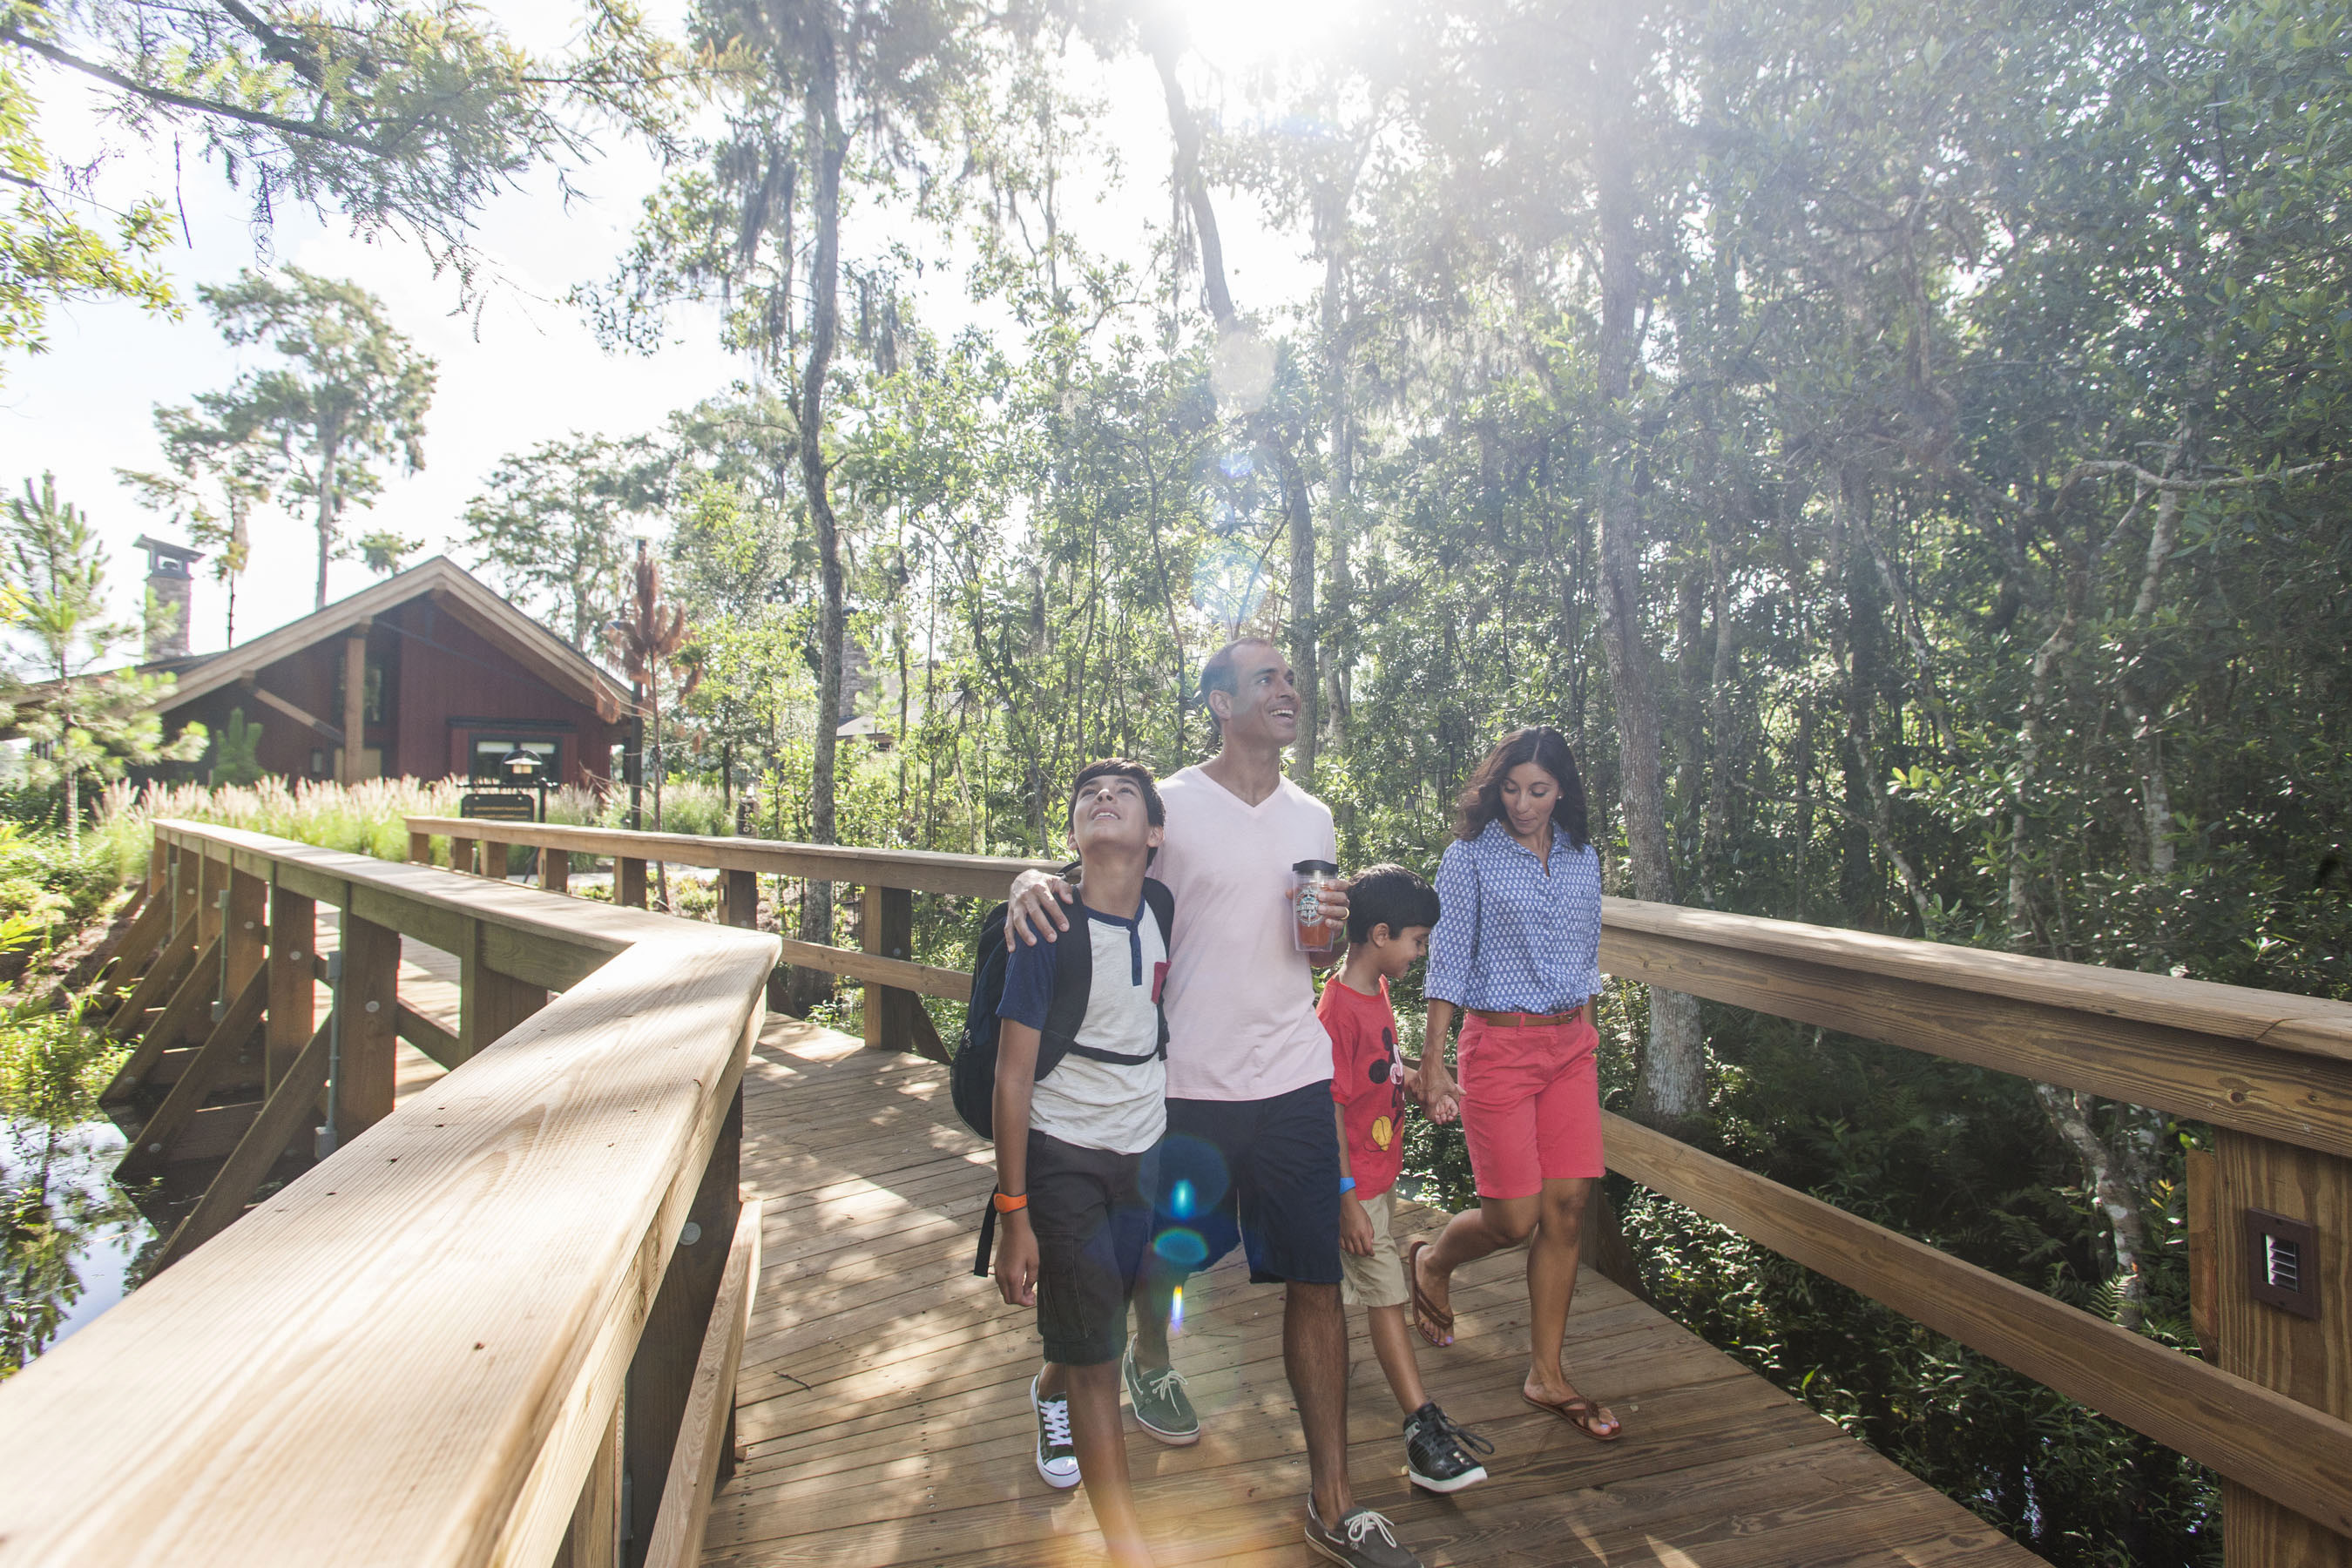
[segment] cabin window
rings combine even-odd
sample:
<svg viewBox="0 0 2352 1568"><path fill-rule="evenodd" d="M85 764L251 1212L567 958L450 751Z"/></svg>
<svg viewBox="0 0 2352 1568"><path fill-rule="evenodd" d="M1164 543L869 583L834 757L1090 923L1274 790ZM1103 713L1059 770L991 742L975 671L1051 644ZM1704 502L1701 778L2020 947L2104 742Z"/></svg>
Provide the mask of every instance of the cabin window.
<svg viewBox="0 0 2352 1568"><path fill-rule="evenodd" d="M543 776L552 784L562 781L561 740L476 732L471 741L468 773L471 780L512 782L502 763L519 745L541 760Z"/></svg>

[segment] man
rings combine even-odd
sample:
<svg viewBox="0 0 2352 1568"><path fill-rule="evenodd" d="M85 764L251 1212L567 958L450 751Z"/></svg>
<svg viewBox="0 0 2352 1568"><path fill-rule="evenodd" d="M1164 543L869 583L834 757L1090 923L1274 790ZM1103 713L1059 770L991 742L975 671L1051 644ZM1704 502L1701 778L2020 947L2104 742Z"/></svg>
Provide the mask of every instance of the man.
<svg viewBox="0 0 2352 1568"><path fill-rule="evenodd" d="M1190 1268L1206 1268L1241 1243L1255 1282L1285 1284L1284 1359L1307 1447L1310 1479L1306 1540L1321 1555L1360 1568L1420 1568L1382 1515L1355 1504L1346 1471L1347 1327L1340 1295L1339 1153L1330 1107L1331 1047L1318 1016L1309 962L1293 942L1292 868L1299 861L1337 859L1330 810L1281 774L1282 753L1297 738L1300 703L1290 665L1275 645L1255 637L1227 645L1203 665L1200 696L1219 727L1218 754L1162 782L1167 832L1153 871L1174 892L1175 918L1163 1002L1169 1027L1167 1138L1160 1158L1160 1238L1152 1256L1169 1264L1135 1296L1136 1333L1122 1362L1129 1401L1148 1432L1174 1446L1197 1442L1200 1428L1167 1347L1170 1295ZM1072 889L1058 878L1027 871L1012 887L1006 941L1052 941L1067 929ZM1334 888L1322 896L1327 921L1345 925L1346 897Z"/></svg>

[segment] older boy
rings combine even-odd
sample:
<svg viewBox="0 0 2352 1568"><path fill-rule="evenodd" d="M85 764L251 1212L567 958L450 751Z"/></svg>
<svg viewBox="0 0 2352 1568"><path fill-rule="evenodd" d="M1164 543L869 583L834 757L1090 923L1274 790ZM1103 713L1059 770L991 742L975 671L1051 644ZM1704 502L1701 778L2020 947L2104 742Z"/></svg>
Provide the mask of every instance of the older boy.
<svg viewBox="0 0 2352 1568"><path fill-rule="evenodd" d="M1081 1479L1118 1568L1143 1568L1150 1563L1133 1500L1120 1419L1118 1363L1126 1336L1128 1305L1150 1240L1158 1146L1165 1126L1165 1068L1159 998L1167 970L1167 895L1144 874L1164 835L1165 808L1148 769L1113 759L1087 765L1073 784L1068 827L1081 866L1077 908L1089 964L1057 963L1054 946L1015 948L1008 960L1003 994L992 1116L999 1186L992 1201L1003 1223L994 1272L1006 1302L1036 1307L1045 1363L1030 1389L1037 1426L1035 1467L1047 1484L1065 1489ZM1084 1005L1054 1006L1060 989L1076 984L1084 977ZM1066 1038L1048 1033L1055 1018L1079 1020Z"/></svg>

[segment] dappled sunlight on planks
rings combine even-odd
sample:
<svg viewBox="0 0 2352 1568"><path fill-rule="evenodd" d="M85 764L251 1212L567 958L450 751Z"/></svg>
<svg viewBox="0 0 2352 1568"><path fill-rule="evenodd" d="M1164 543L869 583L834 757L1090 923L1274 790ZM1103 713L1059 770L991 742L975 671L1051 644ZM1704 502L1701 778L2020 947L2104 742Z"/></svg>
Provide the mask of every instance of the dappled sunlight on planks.
<svg viewBox="0 0 2352 1568"><path fill-rule="evenodd" d="M1003 1306L991 1282L970 1274L978 1217L992 1180L987 1149L956 1122L936 1063L858 1050L858 1041L772 1019L746 1077L745 1185L765 1197L765 1271L738 1382L738 1435L745 1463L715 1506L704 1560L714 1564L1048 1564L1099 1563L1102 1545L1081 1492L1053 1492L1034 1475L1025 1384L1037 1363L1033 1314ZM1706 1568L1851 1563L2031 1564L2034 1558L1598 1275L1584 1276L1571 1325L1570 1359L1582 1386L1616 1407L1630 1436L1603 1447L1519 1402L1527 1313L1518 1258L1506 1254L1461 1275L1458 1346L1421 1352L1422 1375L1450 1412L1496 1443L1490 1482L1449 1500L1412 1492L1403 1479L1399 1416L1353 1312L1352 1476L1361 1501L1388 1512L1430 1563L1558 1563ZM1301 1563L1305 1453L1280 1362L1281 1298L1228 1264L1190 1285L1177 1357L1207 1428L1197 1447L1170 1450L1130 1430L1129 1448L1143 1516L1161 1563Z"/></svg>

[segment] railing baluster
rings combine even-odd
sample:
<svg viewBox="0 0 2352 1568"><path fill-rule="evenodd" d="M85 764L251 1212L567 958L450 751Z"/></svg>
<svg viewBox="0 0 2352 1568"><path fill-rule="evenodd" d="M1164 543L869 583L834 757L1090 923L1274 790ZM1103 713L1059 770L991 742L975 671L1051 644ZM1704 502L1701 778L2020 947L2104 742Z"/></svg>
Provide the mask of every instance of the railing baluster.
<svg viewBox="0 0 2352 1568"><path fill-rule="evenodd" d="M397 973L400 959L400 935L394 930L352 915L348 908L342 911L341 976L338 1003L342 1011L336 1110L338 1139L345 1143L393 1112L397 1064Z"/></svg>

